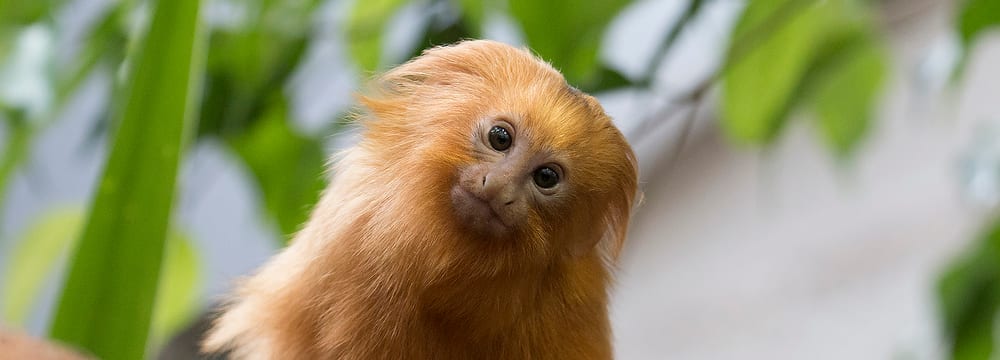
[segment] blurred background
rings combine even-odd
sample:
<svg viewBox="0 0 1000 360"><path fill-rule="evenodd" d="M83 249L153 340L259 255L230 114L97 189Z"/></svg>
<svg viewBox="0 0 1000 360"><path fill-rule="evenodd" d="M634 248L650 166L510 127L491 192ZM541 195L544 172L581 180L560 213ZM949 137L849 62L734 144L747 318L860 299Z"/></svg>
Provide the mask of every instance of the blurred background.
<svg viewBox="0 0 1000 360"><path fill-rule="evenodd" d="M235 283L277 251L304 220L329 176L323 171L326 156L353 143L356 130L346 123L353 92L371 76L419 54L422 49L467 38L489 38L529 48L561 70L572 84L597 96L638 152L645 201L636 212L613 296L612 317L618 359L994 359L1000 271L1000 0L616 0L585 2L565 0L0 0L0 326L63 342L105 359L190 358L203 316Z"/></svg>

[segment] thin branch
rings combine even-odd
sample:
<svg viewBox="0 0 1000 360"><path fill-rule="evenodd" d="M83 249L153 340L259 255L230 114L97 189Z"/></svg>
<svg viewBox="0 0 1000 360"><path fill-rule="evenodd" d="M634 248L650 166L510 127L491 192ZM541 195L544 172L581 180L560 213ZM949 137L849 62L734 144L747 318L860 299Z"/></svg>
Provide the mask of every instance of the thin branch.
<svg viewBox="0 0 1000 360"><path fill-rule="evenodd" d="M652 83L655 76L669 51L673 46L684 28L692 21L694 17L700 10L705 2L702 0L690 0L687 7L679 19L674 23L666 37L659 45L648 63L641 79L637 85L641 87L648 88Z"/></svg>
<svg viewBox="0 0 1000 360"><path fill-rule="evenodd" d="M638 143L643 141L648 135L656 129L655 125L662 124L655 120L670 119L677 115L680 111L689 106L699 106L705 95L710 90L717 80L717 75L712 75L703 80L685 94L669 101L649 116L645 117L635 128L634 132L629 138Z"/></svg>

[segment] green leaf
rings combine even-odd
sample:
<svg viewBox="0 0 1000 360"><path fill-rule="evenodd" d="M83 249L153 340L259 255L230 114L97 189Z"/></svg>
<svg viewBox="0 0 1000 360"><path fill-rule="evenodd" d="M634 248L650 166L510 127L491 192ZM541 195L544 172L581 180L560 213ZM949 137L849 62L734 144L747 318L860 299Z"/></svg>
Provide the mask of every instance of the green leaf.
<svg viewBox="0 0 1000 360"><path fill-rule="evenodd" d="M57 0L0 0L0 27L13 25L14 26L23 26L41 20L45 17L53 14L53 10L63 1Z"/></svg>
<svg viewBox="0 0 1000 360"><path fill-rule="evenodd" d="M7 60L7 58L14 44L15 35L18 33L8 28L0 27L0 64L4 64Z"/></svg>
<svg viewBox="0 0 1000 360"><path fill-rule="evenodd" d="M596 81L595 76L599 70L598 61L598 52L606 26L631 1L627 0L617 0L595 1L582 3L574 0L552 0L548 1L526 0L510 0L509 5L511 13L520 24L530 47L544 59L551 62L556 68L561 70L570 82L584 88L590 88Z"/></svg>
<svg viewBox="0 0 1000 360"><path fill-rule="evenodd" d="M199 300L202 294L200 286L201 262L190 238L184 234L173 230L166 244L163 271L159 281L150 334L152 348L157 348L166 343L170 337L182 330L194 320L200 308Z"/></svg>
<svg viewBox="0 0 1000 360"><path fill-rule="evenodd" d="M869 9L863 3L852 0L832 0L817 2L801 0L761 0L750 3L735 29L723 81L722 127L730 137L739 142L760 145L768 144L774 140L795 108L804 105L816 113L821 134L834 152L841 156L848 156L865 134L883 82L886 65L885 55L880 42L876 41Z"/></svg>
<svg viewBox="0 0 1000 360"><path fill-rule="evenodd" d="M68 253L73 249L84 224L85 212L79 209L60 209L46 214L32 224L14 247L5 273L8 277L4 282L3 318L7 324L17 327L24 326L26 320L42 294L42 287L66 261ZM152 325L151 340L154 345L163 343L172 335L191 322L199 309L201 263L189 237L172 230L165 249L163 271L158 288Z"/></svg>
<svg viewBox="0 0 1000 360"><path fill-rule="evenodd" d="M494 1L488 0L452 0L452 5L456 7L461 13L462 21L468 25L470 34L476 38L481 37L483 25L484 24L487 11L487 8L491 8L495 5Z"/></svg>
<svg viewBox="0 0 1000 360"><path fill-rule="evenodd" d="M217 136L227 137L239 136L252 127L266 109L269 99L283 94L283 87L292 74L296 66L304 54L308 43L306 38L299 38L292 41L284 43L279 56L262 65L262 73L256 73L251 77L244 77L223 68L215 68L208 74L203 90L205 95L201 104L198 137Z"/></svg>
<svg viewBox="0 0 1000 360"><path fill-rule="evenodd" d="M971 360L976 359L990 359L993 352L995 335L994 330L998 307L1000 303L1000 221L996 221L977 241L972 251L957 259L942 276L938 283L938 295L946 340L950 343L951 359Z"/></svg>
<svg viewBox="0 0 1000 360"><path fill-rule="evenodd" d="M59 264L64 263L67 252L72 248L84 220L83 210L64 209L51 212L32 224L12 250L6 270L7 278L4 282L4 299L3 318L9 324L19 327L23 326L37 301L44 283L52 274Z"/></svg>
<svg viewBox="0 0 1000 360"><path fill-rule="evenodd" d="M635 85L636 84L619 72L606 66L601 66L592 85L582 89L584 92L593 93L618 89Z"/></svg>
<svg viewBox="0 0 1000 360"><path fill-rule="evenodd" d="M92 71L95 66L102 61L116 65L121 63L124 59L127 41L122 16L125 6L119 5L107 11L84 36L84 40L80 52L68 66L62 66L56 69L55 101L57 109L66 103L80 85Z"/></svg>
<svg viewBox="0 0 1000 360"><path fill-rule="evenodd" d="M813 102L813 108L818 116L820 130L826 141L835 153L843 157L849 155L866 133L876 101L881 90L887 66L884 54L873 42L866 41L842 57L843 61L831 65L822 79L818 79L816 93Z"/></svg>
<svg viewBox="0 0 1000 360"><path fill-rule="evenodd" d="M180 154L189 126L195 75L199 72L197 51L199 0L161 0L152 5L151 24L132 61L121 114L103 177L95 194L87 223L72 259L51 330L53 338L84 349L103 359L142 359L145 351L174 194Z"/></svg>
<svg viewBox="0 0 1000 360"><path fill-rule="evenodd" d="M965 0L959 13L958 26L959 33L964 46L968 47L976 38L980 34L985 30L1000 25L1000 0Z"/></svg>
<svg viewBox="0 0 1000 360"><path fill-rule="evenodd" d="M799 11L789 14L783 22L769 22L765 20L783 9L784 0L763 0L750 2L733 32L734 44L729 52L731 58L737 46L747 46L736 41L760 26L772 26L770 36L758 40L752 49L742 54L742 58L729 63L723 78L722 125L728 135L739 142L755 144L765 144L771 142L784 122L797 95L795 91L810 65L817 41L822 38L825 22L828 17L822 6L810 5Z"/></svg>
<svg viewBox="0 0 1000 360"><path fill-rule="evenodd" d="M2 145L2 153L0 153L0 215L5 207L1 206L5 203L7 186L14 175L19 164L27 158L30 151L31 140L35 132L31 125L26 118L25 111L2 108L3 104L0 104L0 110L2 110L0 117L4 120L5 130L5 137Z"/></svg>
<svg viewBox="0 0 1000 360"><path fill-rule="evenodd" d="M295 132L291 127L287 118L288 110L283 98L278 97L271 105L260 121L256 122L253 128L242 136L230 139L229 144L249 168L261 191L267 212L276 220L283 235L293 234L305 221L312 206L318 199L320 192L325 185L323 174L325 159L323 148L319 139L304 136Z"/></svg>
<svg viewBox="0 0 1000 360"><path fill-rule="evenodd" d="M244 25L237 29L216 28L211 35L207 64L208 71L200 110L199 137L238 135L250 128L259 117L266 106L268 100L281 93L286 83L308 48L310 37L311 22L302 19L310 19L313 11L319 2L315 0L283 1L258 1L247 1L245 7L253 9L261 7Z"/></svg>
<svg viewBox="0 0 1000 360"><path fill-rule="evenodd" d="M348 48L351 56L363 72L373 72L381 65L382 47L383 36L387 26L392 17L407 1L401 0L356 0L346 23L345 30Z"/></svg>
<svg viewBox="0 0 1000 360"><path fill-rule="evenodd" d="M474 37L467 23L460 17L443 15L445 16L437 16L431 19L431 24L425 27L421 40L416 43L417 45L408 57L411 58L421 55L424 50L435 46L446 45Z"/></svg>
<svg viewBox="0 0 1000 360"><path fill-rule="evenodd" d="M965 0L957 12L957 19L956 24L962 44L962 49L958 65L954 68L953 79L958 78L963 73L970 49L978 36L989 29L997 27L1000 23L1000 0Z"/></svg>

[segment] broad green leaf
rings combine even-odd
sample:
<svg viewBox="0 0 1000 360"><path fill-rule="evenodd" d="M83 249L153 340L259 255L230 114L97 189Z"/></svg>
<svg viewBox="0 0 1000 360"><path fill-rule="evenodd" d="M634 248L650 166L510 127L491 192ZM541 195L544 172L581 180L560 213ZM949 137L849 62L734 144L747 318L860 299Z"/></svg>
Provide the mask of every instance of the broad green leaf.
<svg viewBox="0 0 1000 360"><path fill-rule="evenodd" d="M9 54L13 44L15 38L16 32L10 29L6 29L0 26L0 64L3 64L6 60Z"/></svg>
<svg viewBox="0 0 1000 360"><path fill-rule="evenodd" d="M964 46L968 47L975 39L975 38L985 30L1000 25L1000 0L964 0L959 12L958 27L959 33Z"/></svg>
<svg viewBox="0 0 1000 360"><path fill-rule="evenodd" d="M519 22L529 44L533 51L562 71L570 82L584 88L592 87L598 70L598 52L605 28L610 22L630 1L626 0L614 0L583 2L568 0L537 1L533 0L509 0L510 13Z"/></svg>
<svg viewBox="0 0 1000 360"><path fill-rule="evenodd" d="M189 236L173 230L166 244L163 270L159 281L150 334L152 348L157 348L166 343L170 337L182 330L195 319L200 308L199 300L201 296L200 274L202 273L201 262Z"/></svg>
<svg viewBox="0 0 1000 360"><path fill-rule="evenodd" d="M813 101L813 108L819 118L819 129L830 147L840 156L848 156L865 134L871 121L872 113L883 83L887 65L881 49L871 42L865 42L843 57L843 61L831 65L825 76L818 82Z"/></svg>
<svg viewBox="0 0 1000 360"><path fill-rule="evenodd" d="M422 39L415 44L417 45L410 54L409 59L421 55L424 50L431 47L451 44L463 40L473 38L469 25L460 17L445 19L433 19L431 25L424 28Z"/></svg>
<svg viewBox="0 0 1000 360"><path fill-rule="evenodd" d="M45 17L51 15L58 4L63 1L57 0L0 0L0 27L9 26L23 26L41 20Z"/></svg>
<svg viewBox="0 0 1000 360"><path fill-rule="evenodd" d="M347 44L351 57L363 72L373 72L381 65L382 45L385 30L392 17L406 2L405 0L356 0L347 19L345 31L347 39Z"/></svg>
<svg viewBox="0 0 1000 360"><path fill-rule="evenodd" d="M995 28L1000 25L1000 0L963 0L957 12L958 18L956 22L959 34L962 44L962 50L960 60L953 73L953 78L957 78L963 73L968 54L976 39L984 32Z"/></svg>
<svg viewBox="0 0 1000 360"><path fill-rule="evenodd" d="M57 109L64 104L92 71L97 64L103 62L118 65L123 61L127 42L122 16L125 6L116 6L106 12L85 35L80 53L76 55L76 60L67 65L57 68L55 99Z"/></svg>
<svg viewBox="0 0 1000 360"><path fill-rule="evenodd" d="M56 68L54 76L44 78L48 81L54 78L52 107L41 113L40 118L29 118L22 109L4 109L4 115L8 138L0 142L0 146L4 148L0 154L0 212L2 212L7 184L17 168L29 154L30 147L35 135L42 133L45 127L53 123L56 115L99 61L104 59L116 64L120 62L124 45L124 40L118 27L119 11L109 11L90 32L85 41L85 46L77 61L68 66ZM0 64L4 63L2 39L5 33L0 29ZM0 99L0 107L4 106L2 99Z"/></svg>
<svg viewBox="0 0 1000 360"><path fill-rule="evenodd" d="M288 109L283 99L274 100L260 121L256 123L252 129L242 136L231 139L230 145L248 167L260 189L265 207L270 215L275 218L283 235L289 235L296 231L305 221L313 204L317 201L320 193L325 184L323 175L325 159L322 144L318 139L304 136L295 132L287 119Z"/></svg>
<svg viewBox="0 0 1000 360"><path fill-rule="evenodd" d="M213 68L207 76L204 88L204 95L200 110L200 119L198 131L198 137L213 136L225 137L240 136L251 128L261 117L266 109L269 99L283 95L283 88L304 54L308 44L306 38L300 38L283 44L279 55L262 65L262 72L253 74L252 77L244 77L233 73L224 66Z"/></svg>
<svg viewBox="0 0 1000 360"><path fill-rule="evenodd" d="M881 90L886 64L884 52L875 37L869 9L864 3L853 0L832 0L816 2L807 0L758 0L749 5L735 29L723 81L722 124L728 135L739 142L753 144L767 144L774 140L793 110L804 104L816 113L821 133L834 152L842 156L849 155L865 134L876 101Z"/></svg>
<svg viewBox="0 0 1000 360"><path fill-rule="evenodd" d="M0 116L4 121L5 130L3 142L0 146L3 152L0 155L0 215L4 209L3 205L5 201L7 186L12 178L18 165L28 157L30 141L35 133L31 125L26 118L24 111L4 108L0 103L0 110L3 110Z"/></svg>
<svg viewBox="0 0 1000 360"><path fill-rule="evenodd" d="M3 319L9 324L19 327L24 326L28 316L37 302L42 286L59 264L65 261L66 253L72 248L84 220L83 211L64 209L49 213L30 226L14 248L8 258L8 263L5 273L7 277L4 282L4 298Z"/></svg>
<svg viewBox="0 0 1000 360"><path fill-rule="evenodd" d="M198 67L197 46L200 0L161 0L151 4L151 24L131 62L122 109L104 173L95 195L83 234L73 255L51 330L53 338L84 349L104 359L138 359L144 356L172 206L180 154L190 120L191 101Z"/></svg>
<svg viewBox="0 0 1000 360"><path fill-rule="evenodd" d="M85 212L78 209L61 209L47 213L26 230L13 249L5 274L3 318L6 323L17 327L24 326L27 317L38 303L43 286L66 261L68 253L73 249L84 224ZM151 339L153 344L161 344L191 321L199 308L201 263L189 238L176 231L172 231L166 243L163 270L158 288L152 325Z"/></svg>
<svg viewBox="0 0 1000 360"><path fill-rule="evenodd" d="M284 1L265 1L254 0L239 3L249 9L261 9L249 11L253 14L244 25L234 29L217 27L211 34L207 65L206 81L200 110L199 137L210 136L237 136L248 130L260 116L269 99L281 93L284 87L309 45L311 24L312 13L320 2L316 0Z"/></svg>
<svg viewBox="0 0 1000 360"><path fill-rule="evenodd" d="M486 17L487 9L496 4L491 0L452 0L453 5L461 11L462 21L469 25L469 31L472 36L477 38L481 36L484 22Z"/></svg>
<svg viewBox="0 0 1000 360"><path fill-rule="evenodd" d="M950 358L958 360L981 360L990 359L993 352L995 335L994 326L1000 301L1000 221L996 221L993 226L978 239L972 250L955 261L942 276L938 283L938 294L946 341L950 344Z"/></svg>
<svg viewBox="0 0 1000 360"><path fill-rule="evenodd" d="M742 17L735 27L732 37L735 41L761 26L769 26L770 36L757 39L753 47L728 65L723 78L722 120L723 128L730 137L742 143L765 144L773 139L782 125L797 95L795 91L813 59L812 55L818 40L822 38L825 24L829 16L822 5L809 5L799 11L788 14L779 22L766 21L771 15L780 11L787 0L761 0L751 2L746 8ZM731 46L730 57L738 46L750 46L736 43Z"/></svg>
<svg viewBox="0 0 1000 360"><path fill-rule="evenodd" d="M582 89L588 93L593 93L612 90L635 85L634 83L619 72L606 66L601 66L595 78L595 82L589 87Z"/></svg>

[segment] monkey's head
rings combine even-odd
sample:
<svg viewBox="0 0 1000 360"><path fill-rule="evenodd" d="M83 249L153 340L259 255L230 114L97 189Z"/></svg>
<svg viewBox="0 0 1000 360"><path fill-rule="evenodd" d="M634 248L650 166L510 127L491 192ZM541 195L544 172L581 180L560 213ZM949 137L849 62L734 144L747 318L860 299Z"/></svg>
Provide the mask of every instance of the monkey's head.
<svg viewBox="0 0 1000 360"><path fill-rule="evenodd" d="M362 144L384 155L381 161L410 169L405 172L393 171L394 189L409 187L427 196L407 198L415 214L429 211L428 225L466 235L462 237L490 248L530 249L533 254L581 254L603 245L607 254L615 256L625 236L629 216L637 191L637 165L631 148L595 99L568 85L561 74L526 51L496 42L479 40L426 50L423 55L385 74L375 82L374 94L360 99L373 115L363 122L367 130Z"/></svg>

